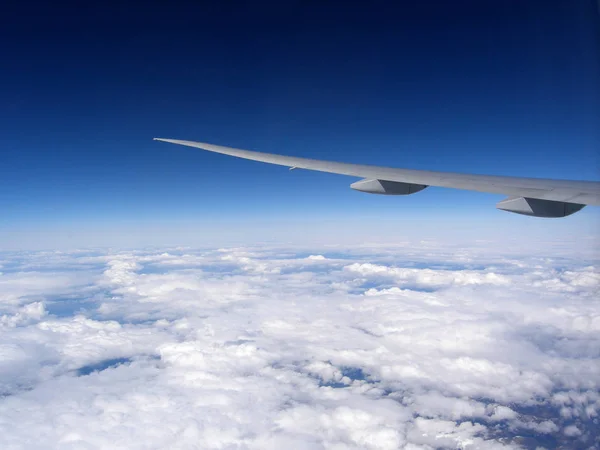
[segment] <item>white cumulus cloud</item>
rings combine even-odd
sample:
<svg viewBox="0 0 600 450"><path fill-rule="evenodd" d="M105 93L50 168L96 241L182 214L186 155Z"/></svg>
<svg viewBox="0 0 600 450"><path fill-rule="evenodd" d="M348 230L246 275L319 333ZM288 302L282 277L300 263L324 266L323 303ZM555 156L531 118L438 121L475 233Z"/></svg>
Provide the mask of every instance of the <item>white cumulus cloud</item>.
<svg viewBox="0 0 600 450"><path fill-rule="evenodd" d="M600 445L597 423L600 404L600 278L597 260L543 251L522 255L478 247L454 249L435 243L389 248L298 249L270 247L203 250L176 248L154 250L3 253L0 280L0 430L3 448L99 448L398 449L470 448L474 449L578 447L589 448Z"/></svg>

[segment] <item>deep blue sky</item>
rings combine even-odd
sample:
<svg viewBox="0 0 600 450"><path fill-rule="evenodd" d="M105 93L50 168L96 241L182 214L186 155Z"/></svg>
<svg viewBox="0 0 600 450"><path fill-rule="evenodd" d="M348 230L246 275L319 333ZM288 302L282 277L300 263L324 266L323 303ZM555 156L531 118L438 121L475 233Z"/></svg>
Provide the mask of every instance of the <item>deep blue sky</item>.
<svg viewBox="0 0 600 450"><path fill-rule="evenodd" d="M151 141L154 136L197 140L262 151L343 161L422 169L575 179L600 179L600 27L595 1L437 1L419 2L258 2L156 2L85 5L56 2L15 2L0 9L0 231L60 229L64 227L83 229L91 224L118 227L118 223L182 223L236 219L239 223L260 217L275 220L297 217L333 220L376 216L383 220L441 218L452 213L494 221L506 214L493 210L499 196L430 188L410 198L383 198L350 191L351 178L298 171L229 158ZM567 220L583 220L593 213L590 208ZM519 217L514 226L530 219Z"/></svg>

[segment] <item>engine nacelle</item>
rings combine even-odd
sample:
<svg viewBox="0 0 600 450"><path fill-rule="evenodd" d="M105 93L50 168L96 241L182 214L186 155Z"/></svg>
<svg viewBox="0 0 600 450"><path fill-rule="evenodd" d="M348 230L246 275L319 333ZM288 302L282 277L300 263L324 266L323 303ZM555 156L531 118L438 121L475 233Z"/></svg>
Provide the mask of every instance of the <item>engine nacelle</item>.
<svg viewBox="0 0 600 450"><path fill-rule="evenodd" d="M420 191L426 188L426 185L415 184L391 181L375 179L364 179L349 185L352 189L373 194L394 195L409 195Z"/></svg>
<svg viewBox="0 0 600 450"><path fill-rule="evenodd" d="M580 204L556 201L538 199L521 197L510 197L496 204L498 209L519 214L530 216L549 218L554 218L565 217L581 210L585 205Z"/></svg>

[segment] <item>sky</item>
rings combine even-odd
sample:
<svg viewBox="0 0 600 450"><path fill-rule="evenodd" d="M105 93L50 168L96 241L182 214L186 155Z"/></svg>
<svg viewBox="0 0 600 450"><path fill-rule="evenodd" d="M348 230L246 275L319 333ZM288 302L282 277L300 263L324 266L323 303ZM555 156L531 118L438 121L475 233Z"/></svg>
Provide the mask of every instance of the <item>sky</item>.
<svg viewBox="0 0 600 450"><path fill-rule="evenodd" d="M507 237L521 233L565 237L592 236L600 223L599 215L592 207L562 221L533 220L498 211L493 207L502 196L432 188L406 198L373 196L348 189L354 178L274 167L152 141L153 137L185 139L288 155L407 168L535 177L600 180L600 24L595 1L502 1L325 3L289 1L273 3L188 2L94 3L85 6L59 2L9 2L0 13L0 98L0 249L154 244L180 245L277 239L294 241L305 235L332 240L342 234L356 241L375 236L392 239L400 229L416 238L437 238L447 233Z"/></svg>

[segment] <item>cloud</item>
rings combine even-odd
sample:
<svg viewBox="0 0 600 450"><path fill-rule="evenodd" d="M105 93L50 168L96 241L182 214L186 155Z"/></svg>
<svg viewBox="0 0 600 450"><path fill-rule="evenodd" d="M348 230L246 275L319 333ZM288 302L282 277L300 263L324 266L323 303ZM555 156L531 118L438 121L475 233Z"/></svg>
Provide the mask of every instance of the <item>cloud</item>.
<svg viewBox="0 0 600 450"><path fill-rule="evenodd" d="M359 448L363 449L430 448L524 448L598 445L600 437L594 423L600 411L600 277L595 261L548 254L505 255L480 248L448 249L434 242L415 247L303 249L269 247L198 250L184 248L159 250L51 252L3 255L0 282L0 429L6 448L37 448L42 441L48 448Z"/></svg>
<svg viewBox="0 0 600 450"><path fill-rule="evenodd" d="M501 285L505 285L509 284L509 280L504 276L491 272L486 272L467 270L456 271L454 270L442 270L420 269L390 267L368 263L355 263L345 267L345 270L355 273L364 277L388 277L401 284L410 284L423 287L432 288L437 288L452 285L479 285L484 284Z"/></svg>

